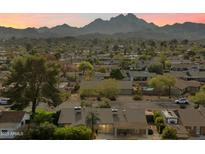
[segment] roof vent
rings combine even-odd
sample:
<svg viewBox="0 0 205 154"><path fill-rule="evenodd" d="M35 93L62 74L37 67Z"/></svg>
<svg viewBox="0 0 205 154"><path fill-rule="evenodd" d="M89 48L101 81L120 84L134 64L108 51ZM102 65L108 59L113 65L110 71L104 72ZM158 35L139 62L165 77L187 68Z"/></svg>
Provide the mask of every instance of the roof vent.
<svg viewBox="0 0 205 154"><path fill-rule="evenodd" d="M111 109L113 113L117 113L118 111L118 109Z"/></svg>
<svg viewBox="0 0 205 154"><path fill-rule="evenodd" d="M76 107L78 106L74 107L74 110L77 111L81 111L81 107L80 106Z"/></svg>

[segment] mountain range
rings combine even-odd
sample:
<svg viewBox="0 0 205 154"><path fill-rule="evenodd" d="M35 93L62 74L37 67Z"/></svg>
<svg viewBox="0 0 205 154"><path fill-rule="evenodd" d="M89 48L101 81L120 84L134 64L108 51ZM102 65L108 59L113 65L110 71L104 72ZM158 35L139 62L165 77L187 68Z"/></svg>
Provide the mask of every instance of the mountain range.
<svg viewBox="0 0 205 154"><path fill-rule="evenodd" d="M167 25L160 27L152 23L149 23L142 19L137 18L134 14L129 13L126 15L121 14L115 17L113 17L109 20L103 20L99 18L81 28L73 27L66 24L60 25L50 28L47 27L35 28L17 29L9 27L0 27L0 39L8 39L12 37L21 38L27 37L28 38L43 38L62 37L73 36L78 37L82 37L82 36L86 37L98 36L98 37L102 36L111 37L133 38L150 39L183 39L196 40L205 39L205 24L199 23L186 22L181 24L177 23L172 25Z"/></svg>

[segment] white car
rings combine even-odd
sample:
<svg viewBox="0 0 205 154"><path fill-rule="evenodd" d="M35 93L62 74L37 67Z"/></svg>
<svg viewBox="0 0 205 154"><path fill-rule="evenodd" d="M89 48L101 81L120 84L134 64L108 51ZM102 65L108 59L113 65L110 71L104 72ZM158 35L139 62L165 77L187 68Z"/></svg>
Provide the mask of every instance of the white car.
<svg viewBox="0 0 205 154"><path fill-rule="evenodd" d="M177 104L189 104L189 101L185 98L181 98L177 100L175 100L176 105Z"/></svg>
<svg viewBox="0 0 205 154"><path fill-rule="evenodd" d="M7 105L8 104L10 99L8 98L2 98L1 96L0 101L0 105Z"/></svg>

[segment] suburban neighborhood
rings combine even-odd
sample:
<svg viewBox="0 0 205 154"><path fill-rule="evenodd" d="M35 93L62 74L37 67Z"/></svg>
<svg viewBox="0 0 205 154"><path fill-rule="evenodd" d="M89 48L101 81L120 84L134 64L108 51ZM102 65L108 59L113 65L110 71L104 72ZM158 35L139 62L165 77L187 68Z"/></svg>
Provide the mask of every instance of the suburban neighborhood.
<svg viewBox="0 0 205 154"><path fill-rule="evenodd" d="M115 36L102 36L96 32L95 34L86 34L82 36L72 36L40 38L32 37L23 37L19 34L10 38L0 39L0 139L10 139L73 140L88 140L92 139L99 140L159 140L163 139L168 140L176 139L187 140L185 139L194 140L205 139L205 40L197 40L182 38L143 39L119 35ZM115 16L116 20L138 20L132 14ZM65 25L55 27L55 32L60 31L61 32L68 27Z"/></svg>

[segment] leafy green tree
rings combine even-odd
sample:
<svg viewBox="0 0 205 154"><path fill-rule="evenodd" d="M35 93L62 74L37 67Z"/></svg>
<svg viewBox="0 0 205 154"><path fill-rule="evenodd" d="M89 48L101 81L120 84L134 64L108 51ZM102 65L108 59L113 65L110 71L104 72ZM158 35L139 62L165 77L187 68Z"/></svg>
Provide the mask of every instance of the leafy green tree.
<svg viewBox="0 0 205 154"><path fill-rule="evenodd" d="M164 121L162 116L160 112L154 112L154 124L156 125L157 131L161 134L163 130L165 127Z"/></svg>
<svg viewBox="0 0 205 154"><path fill-rule="evenodd" d="M202 87L201 85L200 92L205 92L205 85L203 85Z"/></svg>
<svg viewBox="0 0 205 154"><path fill-rule="evenodd" d="M119 92L119 85L117 81L113 79L105 79L107 80L103 80L101 84L97 88L100 96L108 98L112 100L115 100Z"/></svg>
<svg viewBox="0 0 205 154"><path fill-rule="evenodd" d="M170 126L166 126L163 130L162 135L162 139L177 139L177 133L176 129Z"/></svg>
<svg viewBox="0 0 205 154"><path fill-rule="evenodd" d="M163 65L160 63L153 63L155 64L151 64L148 68L148 71L151 72L158 74L163 74Z"/></svg>
<svg viewBox="0 0 205 154"><path fill-rule="evenodd" d="M53 123L55 118L55 113L51 112L49 112L42 110L37 110L35 114L33 116L32 122L36 124L40 124L46 122L48 122Z"/></svg>
<svg viewBox="0 0 205 154"><path fill-rule="evenodd" d="M114 45L112 49L114 51L118 51L119 49L118 45Z"/></svg>
<svg viewBox="0 0 205 154"><path fill-rule="evenodd" d="M168 75L163 75L161 78L164 83L165 86L168 87L169 98L171 98L171 88L175 85L176 81L176 78L174 76Z"/></svg>
<svg viewBox="0 0 205 154"><path fill-rule="evenodd" d="M185 39L184 40L183 39L181 43L185 45L187 45L189 42L189 40Z"/></svg>
<svg viewBox="0 0 205 154"><path fill-rule="evenodd" d="M162 41L160 44L160 47L163 48L167 48L167 42L166 41Z"/></svg>
<svg viewBox="0 0 205 154"><path fill-rule="evenodd" d="M164 124L164 122L163 117L159 116L160 117L156 117L155 121L155 125Z"/></svg>
<svg viewBox="0 0 205 154"><path fill-rule="evenodd" d="M159 92L159 97L161 92L165 90L167 87L169 95L170 99L171 97L171 87L175 85L176 81L175 77L170 75L159 75L155 77L150 80L149 81L149 85L155 88L156 91Z"/></svg>
<svg viewBox="0 0 205 154"><path fill-rule="evenodd" d="M120 70L121 69L112 69L110 73L110 77L115 79L119 80L124 78Z"/></svg>
<svg viewBox="0 0 205 154"><path fill-rule="evenodd" d="M194 103L198 105L204 105L205 103L205 92L204 91L201 91L197 92L194 96L190 96L189 99Z"/></svg>
<svg viewBox="0 0 205 154"><path fill-rule="evenodd" d="M86 61L82 61L79 66L79 70L83 72L83 75L85 75L85 72L89 71L93 71L93 66L90 62Z"/></svg>
<svg viewBox="0 0 205 154"><path fill-rule="evenodd" d="M157 117L161 117L161 113L156 111L155 111L153 115L154 121Z"/></svg>
<svg viewBox="0 0 205 154"><path fill-rule="evenodd" d="M17 109L21 109L29 105L30 101L32 104L32 113L34 114L37 106L40 101L48 102L50 104L48 105L53 105L55 106L61 102L59 95L60 92L57 88L58 79L59 75L59 67L56 63L47 61L42 57L38 56L30 55L26 55L28 56L19 57L15 59L14 60L11 67L11 72L5 84L7 88L4 94L5 95L10 98L12 102L16 105Z"/></svg>
<svg viewBox="0 0 205 154"><path fill-rule="evenodd" d="M133 99L136 100L142 100L142 88L138 83L135 87L135 94Z"/></svg>
<svg viewBox="0 0 205 154"><path fill-rule="evenodd" d="M131 61L129 59L123 58L120 60L120 67L125 70L129 69L130 64L131 66Z"/></svg>
<svg viewBox="0 0 205 154"><path fill-rule="evenodd" d="M171 71L170 70L172 65L170 61L166 60L165 63L165 70Z"/></svg>
<svg viewBox="0 0 205 154"><path fill-rule="evenodd" d="M166 66L165 64L167 60L167 56L166 58L165 54L160 54L160 60L159 60L163 67L164 70Z"/></svg>
<svg viewBox="0 0 205 154"><path fill-rule="evenodd" d="M25 45L25 47L27 52L31 52L31 51L33 48L32 44L28 43Z"/></svg>
<svg viewBox="0 0 205 154"><path fill-rule="evenodd" d="M163 92L165 87L165 83L162 79L162 76L160 75L157 76L149 80L148 83L151 87L153 87L156 92L157 92L159 97L160 97L162 92Z"/></svg>

